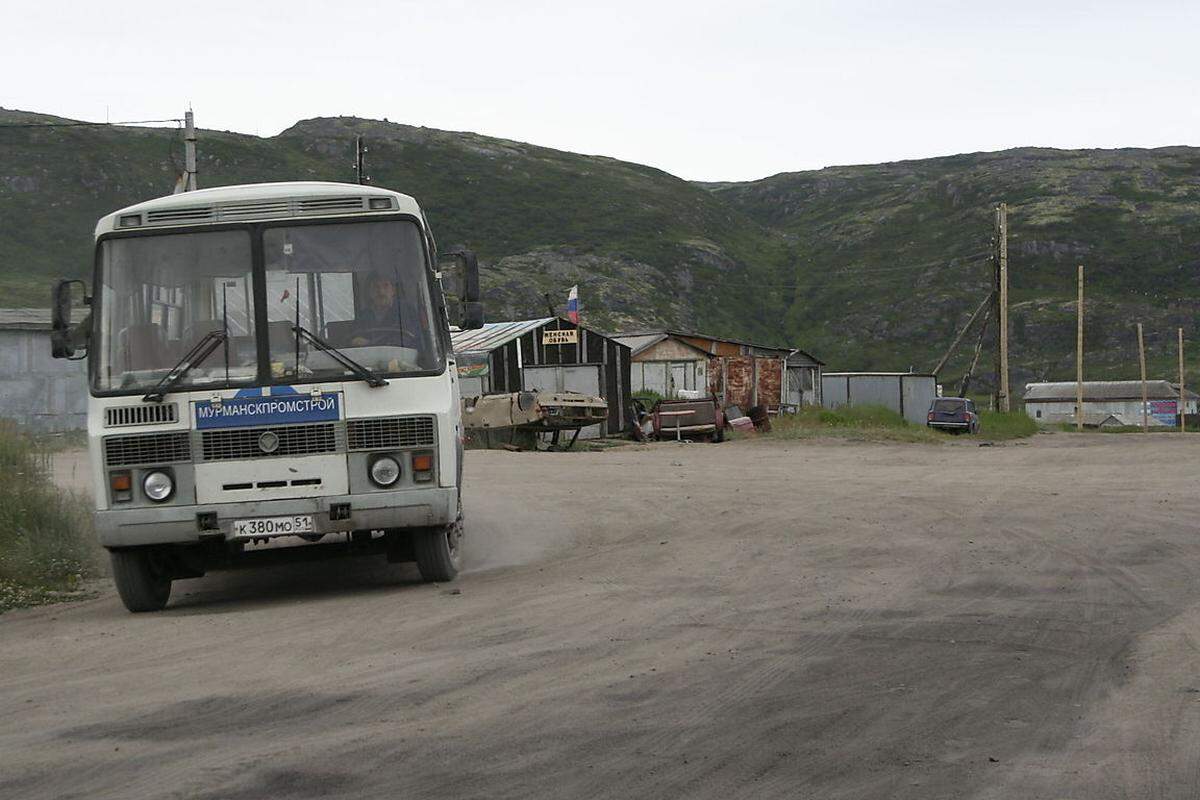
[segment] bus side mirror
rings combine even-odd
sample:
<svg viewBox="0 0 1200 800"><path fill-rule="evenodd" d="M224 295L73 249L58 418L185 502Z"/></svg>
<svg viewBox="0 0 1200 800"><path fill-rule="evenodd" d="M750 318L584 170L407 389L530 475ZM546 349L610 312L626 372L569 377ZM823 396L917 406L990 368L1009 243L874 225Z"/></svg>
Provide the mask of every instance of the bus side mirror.
<svg viewBox="0 0 1200 800"><path fill-rule="evenodd" d="M462 329L473 329L482 327L484 323L483 309L481 301L478 261L474 252L462 247L455 247L442 254L442 259L448 259L439 265L443 289L451 315L451 323Z"/></svg>
<svg viewBox="0 0 1200 800"><path fill-rule="evenodd" d="M59 358L74 359L80 350L86 354L90 332L90 317L77 324L72 324L72 314L75 307L74 288L79 287L80 305L90 305L90 299L86 294L86 287L82 281L62 279L53 287L51 302L51 341L52 357Z"/></svg>

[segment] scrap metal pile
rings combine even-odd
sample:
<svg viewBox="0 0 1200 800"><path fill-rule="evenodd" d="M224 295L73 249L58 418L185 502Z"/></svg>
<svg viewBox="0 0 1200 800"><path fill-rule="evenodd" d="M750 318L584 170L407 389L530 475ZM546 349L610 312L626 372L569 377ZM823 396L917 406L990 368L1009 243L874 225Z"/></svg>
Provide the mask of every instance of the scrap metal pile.
<svg viewBox="0 0 1200 800"><path fill-rule="evenodd" d="M609 414L605 398L572 392L517 392L507 394L487 395L463 399L463 422L468 445L473 447L515 449L534 449L539 434L551 433L551 448L559 446L560 433L573 430L573 435L563 448L568 449L574 445L582 428L604 422Z"/></svg>

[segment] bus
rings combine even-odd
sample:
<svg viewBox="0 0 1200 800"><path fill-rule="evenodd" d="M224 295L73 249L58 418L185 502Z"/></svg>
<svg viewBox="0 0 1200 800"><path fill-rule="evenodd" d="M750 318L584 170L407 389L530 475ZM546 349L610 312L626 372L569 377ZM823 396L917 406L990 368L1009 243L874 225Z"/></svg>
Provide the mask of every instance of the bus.
<svg viewBox="0 0 1200 800"><path fill-rule="evenodd" d="M132 613L164 609L175 579L202 577L208 570L275 562L285 557L374 553L395 561L414 561L425 581L452 581L460 569L463 548L461 407L450 329L482 326L477 260L461 247L439 257L430 227L415 199L397 192L354 184L295 182L233 186L180 193L131 206L103 217L96 226L92 291L80 280L61 280L53 287L53 355L87 361L89 395L87 431L97 536L110 555L116 589ZM85 321L72 325L72 311L87 305Z"/></svg>

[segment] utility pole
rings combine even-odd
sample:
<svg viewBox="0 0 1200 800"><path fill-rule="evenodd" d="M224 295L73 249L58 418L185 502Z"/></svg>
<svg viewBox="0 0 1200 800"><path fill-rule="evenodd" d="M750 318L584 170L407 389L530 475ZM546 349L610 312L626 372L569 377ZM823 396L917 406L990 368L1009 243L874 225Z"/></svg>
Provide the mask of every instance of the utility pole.
<svg viewBox="0 0 1200 800"><path fill-rule="evenodd" d="M1185 415L1186 411L1184 377L1184 340L1182 326L1178 330L1178 350L1179 372L1179 413L1180 433L1185 432Z"/></svg>
<svg viewBox="0 0 1200 800"><path fill-rule="evenodd" d="M174 194L197 190L196 137L193 112L189 110L185 112L184 125L185 163L183 172L175 183Z"/></svg>
<svg viewBox="0 0 1200 800"><path fill-rule="evenodd" d="M1084 267L1081 263L1078 267L1077 347L1076 427L1078 432L1083 430L1083 354L1084 332Z"/></svg>
<svg viewBox="0 0 1200 800"><path fill-rule="evenodd" d="M195 191L197 187L196 135L193 111L189 109L185 114L185 177L183 191Z"/></svg>
<svg viewBox="0 0 1200 800"><path fill-rule="evenodd" d="M366 174L365 159L365 155L368 150L361 136L356 136L355 143L355 150L356 154L355 159L354 169L356 173L357 181L360 185L364 185L370 182L370 177Z"/></svg>
<svg viewBox="0 0 1200 800"><path fill-rule="evenodd" d="M996 312L998 322L997 367L998 382L996 398L997 409L1004 414L1010 411L1010 399L1008 349L1008 283L1007 260L1007 203L999 203L995 211L995 251L994 255Z"/></svg>
<svg viewBox="0 0 1200 800"><path fill-rule="evenodd" d="M1143 325L1139 322L1137 325L1137 335L1139 351L1139 358L1141 379L1142 401L1142 424L1144 433L1148 433L1148 398L1146 368L1143 333Z"/></svg>

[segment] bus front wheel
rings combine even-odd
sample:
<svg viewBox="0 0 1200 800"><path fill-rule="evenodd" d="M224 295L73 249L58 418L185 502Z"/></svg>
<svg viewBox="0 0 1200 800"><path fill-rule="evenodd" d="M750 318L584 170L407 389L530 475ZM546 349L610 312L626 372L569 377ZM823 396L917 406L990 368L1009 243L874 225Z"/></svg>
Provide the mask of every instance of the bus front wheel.
<svg viewBox="0 0 1200 800"><path fill-rule="evenodd" d="M461 514L456 521L448 525L433 527L414 533L413 542L417 565L422 578L427 582L445 582L453 580L457 575L461 567L463 531L463 520Z"/></svg>
<svg viewBox="0 0 1200 800"><path fill-rule="evenodd" d="M119 595L126 608L132 613L159 611L165 607L170 596L172 580L168 564L152 547L110 550L110 556L114 580Z"/></svg>

